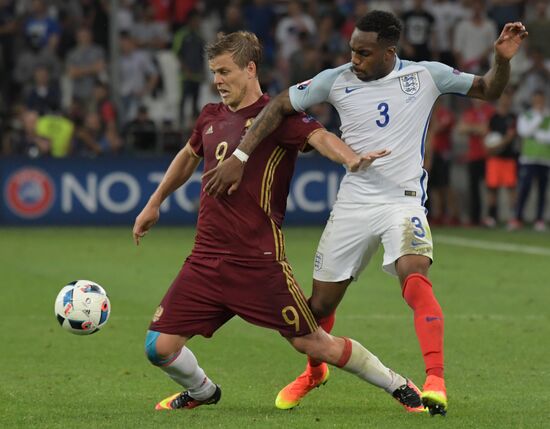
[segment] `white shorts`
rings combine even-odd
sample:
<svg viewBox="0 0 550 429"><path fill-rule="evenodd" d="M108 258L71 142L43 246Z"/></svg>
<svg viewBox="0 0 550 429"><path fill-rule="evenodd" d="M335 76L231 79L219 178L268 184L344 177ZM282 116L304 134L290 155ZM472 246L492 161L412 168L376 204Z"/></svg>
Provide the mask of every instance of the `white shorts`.
<svg viewBox="0 0 550 429"><path fill-rule="evenodd" d="M314 263L313 278L320 281L337 282L352 278L356 281L382 242L384 249L383 270L396 276L395 261L403 255L423 255L433 260L433 247L431 233L423 206L396 204L366 204L340 203L336 201L319 243Z"/></svg>

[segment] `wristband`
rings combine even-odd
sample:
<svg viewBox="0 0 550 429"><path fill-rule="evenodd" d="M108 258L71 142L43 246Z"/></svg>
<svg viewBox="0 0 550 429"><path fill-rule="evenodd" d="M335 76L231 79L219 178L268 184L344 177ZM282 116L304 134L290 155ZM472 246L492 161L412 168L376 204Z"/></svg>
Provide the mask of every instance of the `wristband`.
<svg viewBox="0 0 550 429"><path fill-rule="evenodd" d="M248 155L244 152L241 150L237 148L233 153L234 156L242 162L245 163L248 161L249 155Z"/></svg>

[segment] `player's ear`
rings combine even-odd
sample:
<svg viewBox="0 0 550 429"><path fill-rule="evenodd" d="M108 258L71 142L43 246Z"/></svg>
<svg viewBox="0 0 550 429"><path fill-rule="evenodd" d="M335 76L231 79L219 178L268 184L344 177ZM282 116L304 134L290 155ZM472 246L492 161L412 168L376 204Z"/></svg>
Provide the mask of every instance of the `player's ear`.
<svg viewBox="0 0 550 429"><path fill-rule="evenodd" d="M394 45L390 46L389 46L385 49L384 56L384 60L388 62L393 60L396 54L396 46Z"/></svg>
<svg viewBox="0 0 550 429"><path fill-rule="evenodd" d="M256 65L253 61L249 61L248 65L247 66L247 71L249 75L250 78L254 78L257 77L257 69Z"/></svg>

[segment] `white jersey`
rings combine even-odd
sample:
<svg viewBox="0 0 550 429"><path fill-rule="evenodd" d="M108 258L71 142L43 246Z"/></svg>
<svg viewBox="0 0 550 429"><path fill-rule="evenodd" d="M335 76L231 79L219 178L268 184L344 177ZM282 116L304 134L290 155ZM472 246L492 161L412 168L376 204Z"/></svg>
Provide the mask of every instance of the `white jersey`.
<svg viewBox="0 0 550 429"><path fill-rule="evenodd" d="M323 102L331 103L338 111L341 121L342 139L357 153L386 149L393 151L389 156L377 160L365 170L354 173L348 171L342 181L338 195L338 202L371 203L402 203L425 204L428 175L423 168L424 149L427 130L434 102L441 94L448 93L466 94L473 83L474 75L459 72L446 65L436 62L415 62L402 60L396 57L396 64L391 73L378 80L366 82L359 80L351 70L351 63L332 69L325 70L310 80L291 87L289 91L291 103L296 111L303 111L313 105Z"/></svg>

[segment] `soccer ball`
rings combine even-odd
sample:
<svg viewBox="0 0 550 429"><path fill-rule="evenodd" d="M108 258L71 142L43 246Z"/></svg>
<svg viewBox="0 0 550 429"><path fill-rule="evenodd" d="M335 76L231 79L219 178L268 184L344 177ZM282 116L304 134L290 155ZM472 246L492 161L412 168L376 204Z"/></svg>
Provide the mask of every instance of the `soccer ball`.
<svg viewBox="0 0 550 429"><path fill-rule="evenodd" d="M59 323L63 328L72 333L78 335L89 335L98 331L101 327L105 325L109 317L111 307L109 299L105 290L99 284L86 280L78 280L70 283L62 288L57 297L55 303L55 314Z"/></svg>

